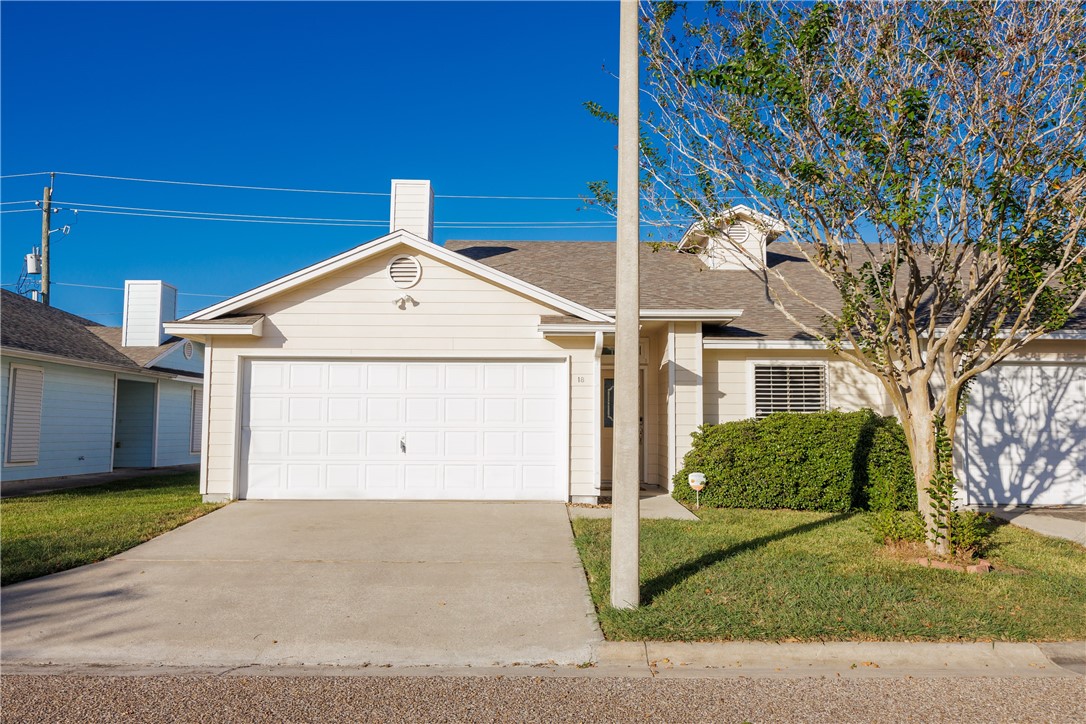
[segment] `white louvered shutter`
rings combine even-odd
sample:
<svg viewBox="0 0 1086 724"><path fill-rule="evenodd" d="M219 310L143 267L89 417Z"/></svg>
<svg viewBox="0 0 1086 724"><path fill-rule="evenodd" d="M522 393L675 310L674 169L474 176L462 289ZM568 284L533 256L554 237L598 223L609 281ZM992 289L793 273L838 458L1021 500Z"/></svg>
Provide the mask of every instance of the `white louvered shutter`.
<svg viewBox="0 0 1086 724"><path fill-rule="evenodd" d="M755 416L760 419L774 412L797 412L804 413L825 411L826 407L826 388L825 367L821 365L802 366L798 365L767 365L755 365L754 378Z"/></svg>
<svg viewBox="0 0 1086 724"><path fill-rule="evenodd" d="M9 422L7 463L37 463L39 454L44 374L40 368L14 367L10 370L13 378L9 403Z"/></svg>
<svg viewBox="0 0 1086 724"><path fill-rule="evenodd" d="M190 444L190 451L193 453L200 453L202 449L202 388L196 388L192 390Z"/></svg>

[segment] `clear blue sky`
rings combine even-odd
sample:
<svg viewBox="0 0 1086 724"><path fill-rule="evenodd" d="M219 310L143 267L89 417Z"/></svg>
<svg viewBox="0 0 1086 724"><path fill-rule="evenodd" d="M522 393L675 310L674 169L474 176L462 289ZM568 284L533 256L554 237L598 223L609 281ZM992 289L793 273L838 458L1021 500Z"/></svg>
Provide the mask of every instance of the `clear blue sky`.
<svg viewBox="0 0 1086 724"><path fill-rule="evenodd" d="M561 3L44 3L4 2L0 7L0 174L54 171L244 185L387 192L391 178L431 178L437 195L579 196L589 180L614 179L616 129L591 118L581 104L590 99L614 108L618 81L608 73L617 66L619 7L613 2ZM53 234L53 279L62 283L121 287L126 279L164 279L188 294L233 294L381 235L388 229L221 222L92 214L89 205L262 215L380 220L387 224L389 198L230 190L58 176L54 198L64 209L53 226L71 225L70 235ZM436 223L483 221L607 221L607 216L576 201L436 199ZM23 255L40 242L40 212L0 214L0 282L11 285L21 273ZM613 225L591 228L439 229L436 238L613 240ZM106 324L120 324L121 292L55 285L54 305ZM13 202L40 198L47 176L3 179L0 194L4 211L31 207ZM185 313L213 302L211 298L180 296L179 307Z"/></svg>

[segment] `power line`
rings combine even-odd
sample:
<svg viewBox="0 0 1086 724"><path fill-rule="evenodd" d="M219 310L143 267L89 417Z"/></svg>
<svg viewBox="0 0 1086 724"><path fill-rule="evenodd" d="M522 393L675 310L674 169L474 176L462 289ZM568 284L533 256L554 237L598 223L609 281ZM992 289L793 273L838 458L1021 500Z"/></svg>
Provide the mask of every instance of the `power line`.
<svg viewBox="0 0 1086 724"><path fill-rule="evenodd" d="M0 214L22 213L29 212L36 212L40 210L36 208L30 208L28 209L12 209L0 210Z"/></svg>
<svg viewBox="0 0 1086 724"><path fill-rule="evenodd" d="M115 287L74 283L55 282L54 280L53 284L63 286L87 288L115 291L124 291L124 287ZM232 295L224 295L196 293L178 292L179 295L186 296L206 297L224 299Z"/></svg>
<svg viewBox="0 0 1086 724"><path fill-rule="evenodd" d="M24 204L31 203L36 203L40 200L25 200L23 201L0 201L0 205Z"/></svg>
<svg viewBox="0 0 1086 724"><path fill-rule="evenodd" d="M376 192L326 189L308 189L284 187L274 187L171 180L69 172L54 172L59 176L63 176L146 183L243 190L358 196L389 197L391 192ZM500 195L443 195L435 194L435 198L460 199L509 200L584 201L583 196L522 196ZM29 176L43 175L50 172L2 175L0 178L13 178Z"/></svg>
<svg viewBox="0 0 1086 724"><path fill-rule="evenodd" d="M388 222L384 221L377 223L343 223L296 221L253 218L233 218L155 213L145 213L96 209L83 209L81 213L169 219L179 219L241 223L342 227L353 228L387 228ZM581 229L608 228L592 222L555 222L554 225L521 225L495 226L491 224L457 224L435 223L436 229Z"/></svg>
<svg viewBox="0 0 1086 724"><path fill-rule="evenodd" d="M57 172L58 175L64 176L149 183L174 185L265 191L364 196L391 196L386 192L376 192L306 189L225 184L142 178L68 172Z"/></svg>
<svg viewBox="0 0 1086 724"><path fill-rule="evenodd" d="M65 201L54 202L81 210L94 208L104 209L194 215L201 216L298 221L309 221L387 225L388 221L384 219L360 219L317 217L304 217L234 213L134 207ZM480 224L502 226L528 224L550 225L555 224L571 224L612 225L614 220L540 221L456 221L438 222L438 224Z"/></svg>
<svg viewBox="0 0 1086 724"><path fill-rule="evenodd" d="M47 175L51 172L45 171L41 172L27 173L14 174L0 175L0 179L16 178L21 177L27 177L36 176Z"/></svg>

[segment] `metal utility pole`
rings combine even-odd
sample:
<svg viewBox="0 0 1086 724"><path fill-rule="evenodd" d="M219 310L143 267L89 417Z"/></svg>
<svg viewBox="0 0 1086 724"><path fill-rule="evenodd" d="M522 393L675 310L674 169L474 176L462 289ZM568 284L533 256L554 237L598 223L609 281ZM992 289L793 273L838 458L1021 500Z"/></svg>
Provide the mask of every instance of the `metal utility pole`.
<svg viewBox="0 0 1086 724"><path fill-rule="evenodd" d="M639 607L639 540L640 444L639 315L639 107L638 0L622 0L620 7L619 120L617 199L615 379L613 447L611 556L611 606L626 609Z"/></svg>
<svg viewBox="0 0 1086 724"><path fill-rule="evenodd" d="M51 199L55 174L50 174L50 185L44 189L42 205L41 258L42 264L41 289L40 300L46 306L50 306L50 269L49 240L52 214Z"/></svg>

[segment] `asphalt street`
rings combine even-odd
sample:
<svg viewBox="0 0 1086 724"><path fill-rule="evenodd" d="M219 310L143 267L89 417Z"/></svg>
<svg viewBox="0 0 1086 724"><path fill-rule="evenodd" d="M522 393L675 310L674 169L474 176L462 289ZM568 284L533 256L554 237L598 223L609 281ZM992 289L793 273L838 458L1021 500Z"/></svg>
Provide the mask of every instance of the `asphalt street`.
<svg viewBox="0 0 1086 724"><path fill-rule="evenodd" d="M4 722L329 722L831 722L1080 722L1086 720L1082 677L978 678L692 678L688 679L518 676L400 676L396 675L291 677L273 676L66 676L17 674L0 677L0 702Z"/></svg>

